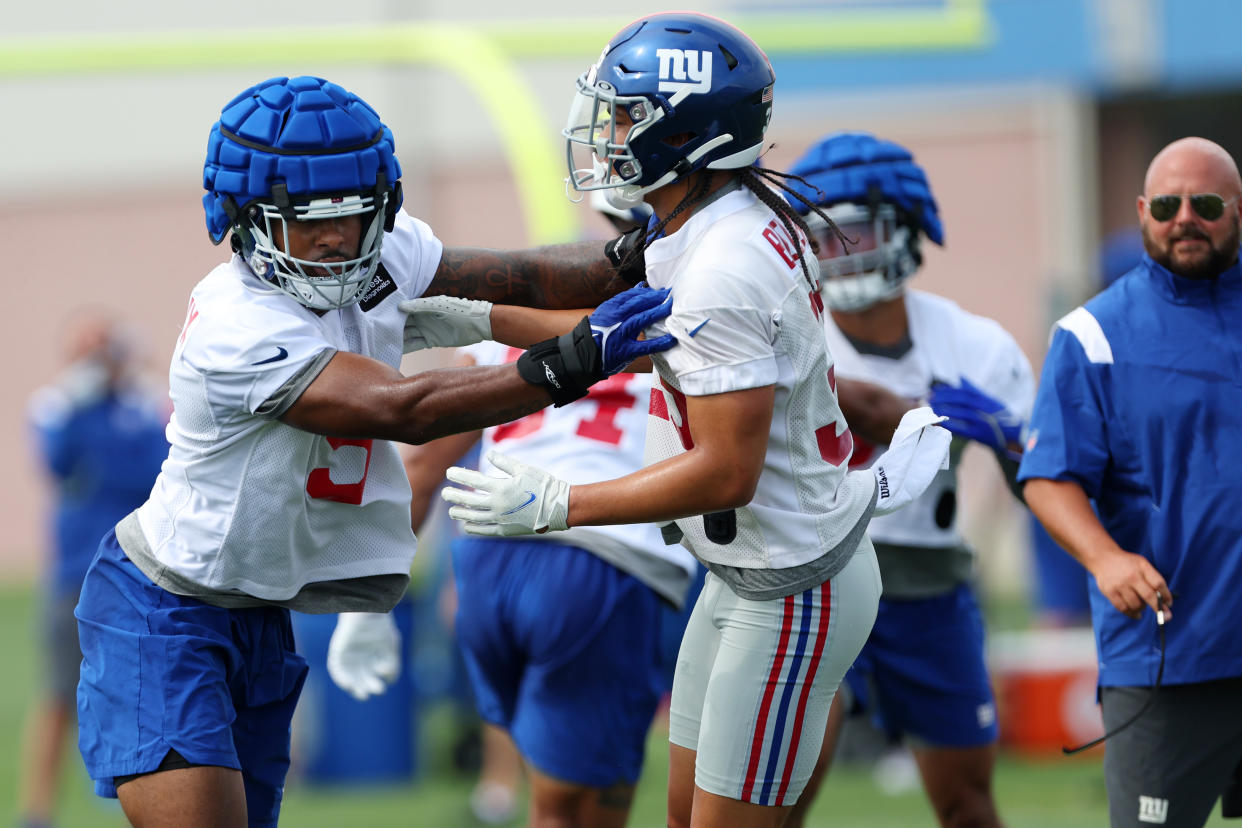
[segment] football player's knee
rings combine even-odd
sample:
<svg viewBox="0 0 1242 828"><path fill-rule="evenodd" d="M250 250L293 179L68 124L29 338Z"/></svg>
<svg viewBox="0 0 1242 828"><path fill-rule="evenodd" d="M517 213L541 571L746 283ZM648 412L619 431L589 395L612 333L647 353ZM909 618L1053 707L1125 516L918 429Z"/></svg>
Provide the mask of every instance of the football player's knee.
<svg viewBox="0 0 1242 828"><path fill-rule="evenodd" d="M962 785L953 797L943 801L938 815L944 828L993 828L999 824L994 803L989 791L979 789L972 785Z"/></svg>

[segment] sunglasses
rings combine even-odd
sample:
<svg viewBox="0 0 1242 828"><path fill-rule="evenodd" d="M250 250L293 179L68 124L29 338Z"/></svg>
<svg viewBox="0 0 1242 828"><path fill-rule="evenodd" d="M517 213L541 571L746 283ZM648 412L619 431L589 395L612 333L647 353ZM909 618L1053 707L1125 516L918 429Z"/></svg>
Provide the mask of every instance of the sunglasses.
<svg viewBox="0 0 1242 828"><path fill-rule="evenodd" d="M1177 195L1158 195L1151 197L1148 203L1150 214L1155 221L1162 222L1170 221L1178 214L1183 198L1187 198L1194 213L1206 221L1217 221L1224 213L1226 206L1238 200L1237 196L1227 200L1218 194L1210 193L1203 193L1185 196Z"/></svg>

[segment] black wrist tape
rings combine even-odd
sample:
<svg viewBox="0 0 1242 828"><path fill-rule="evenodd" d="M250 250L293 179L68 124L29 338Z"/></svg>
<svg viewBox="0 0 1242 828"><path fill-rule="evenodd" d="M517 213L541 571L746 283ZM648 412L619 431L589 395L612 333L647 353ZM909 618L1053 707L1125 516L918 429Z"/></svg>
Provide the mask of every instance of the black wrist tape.
<svg viewBox="0 0 1242 828"><path fill-rule="evenodd" d="M534 344L517 359L518 374L528 383L544 387L558 408L586 396L591 385L604 378L601 356L592 336L589 317L585 317L569 333Z"/></svg>
<svg viewBox="0 0 1242 828"><path fill-rule="evenodd" d="M646 225L639 225L605 244L605 254L616 271L619 278L632 286L646 279L645 259L644 252L641 248L646 236Z"/></svg>

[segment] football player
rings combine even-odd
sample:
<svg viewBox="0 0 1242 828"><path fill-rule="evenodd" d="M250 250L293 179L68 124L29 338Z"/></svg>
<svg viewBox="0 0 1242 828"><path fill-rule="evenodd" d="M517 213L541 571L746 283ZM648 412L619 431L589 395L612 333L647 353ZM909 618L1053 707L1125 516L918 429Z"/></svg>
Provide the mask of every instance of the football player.
<svg viewBox="0 0 1242 828"><path fill-rule="evenodd" d="M451 542L457 608L453 625L480 716L510 734L526 765L530 782L532 824L624 826L642 765L647 732L667 685L659 654L664 625L675 623L696 569L692 555L679 545L666 545L653 523L574 527L564 532L509 538L466 535ZM516 421L483 429L480 472L496 473L485 457L494 449L574 483L586 484L623 475L642 467L650 381L646 376L622 372L594 386L586 398L567 406L542 410ZM461 434L406 450L406 465L415 491L433 495L448 467L468 450L477 434ZM500 365L517 358L519 351L493 341L460 349L458 365ZM415 504L416 519L426 511Z"/></svg>
<svg viewBox="0 0 1242 828"><path fill-rule="evenodd" d="M617 188L626 200L646 200L657 218L639 233L649 284L673 290L674 312L650 332L675 336L678 344L655 363L644 469L615 479L576 485L498 451L489 457L502 477L453 468L449 478L473 489L446 488L451 513L469 533L506 535L621 523L660 522L668 538L679 539L710 570L688 623L675 670L670 716L669 825L778 825L802 790L818 756L831 698L871 627L881 589L875 557L864 530L872 513L896 508L928 483L946 457L949 438L926 408L909 415L879 470L847 473L852 442L834 392L833 368L819 324L818 266L809 254L805 221L772 189L781 176L755 167L772 112L774 74L765 53L741 31L718 19L690 12L645 16L610 40L598 62L580 77L566 130L571 186L580 192Z"/></svg>
<svg viewBox="0 0 1242 828"><path fill-rule="evenodd" d="M876 383L909 401L926 400L954 436L949 468L941 471L917 500L898 512L872 520L868 529L879 561L883 587L876 624L852 669L831 716L816 784L827 766L847 707L868 712L886 733L909 740L927 793L941 826L999 826L991 785L997 736L994 702L985 662L983 625L972 585L975 554L957 528L957 467L964 445L974 441L992 450L1012 485L1017 468L1020 435L1034 398L1032 368L1015 340L994 321L968 312L948 299L907 287L922 262L922 240L943 244L943 225L925 173L905 147L863 132L831 133L807 150L791 169L806 181L793 184L798 193L826 212L841 234L798 199L819 246L825 333L840 377ZM882 447L856 433L851 467L868 467ZM801 799L789 824L801 825L811 796Z"/></svg>
<svg viewBox="0 0 1242 828"><path fill-rule="evenodd" d="M344 614L345 637L374 642L391 628L387 613L405 591L416 542L410 528L410 490L393 440L415 443L567 403L645 352L670 345L671 337L635 341L644 324L669 311L663 292L638 287L602 304L592 315L453 302L454 295L562 309L593 306L615 291L618 272L595 244L516 253L444 248L427 225L401 211L400 171L390 131L363 99L321 78L281 76L248 88L225 106L208 139L203 202L211 241L230 239L231 256L193 289L170 367L171 448L148 500L105 537L85 579L77 610L83 655L78 697L81 751L100 795L118 797L131 823L147 826L275 825L288 766L290 720L307 668L293 646L288 610ZM519 345L537 343L514 364L402 376L397 370L404 350L456 343L439 339L444 319L464 309L475 332ZM368 664L337 671L356 690L392 677Z"/></svg>
<svg viewBox="0 0 1242 828"><path fill-rule="evenodd" d="M454 628L481 717L500 734L484 730L484 771L471 799L479 819L494 821L495 803L511 802L513 795L503 751L515 745L530 774L532 824L622 826L627 820L652 718L668 687L671 663L688 613L682 611L694 576L703 577L691 553L677 545L666 545L653 523L577 528L545 537L497 538L470 536L452 540L455 603ZM627 474L642 466L650 381L633 373L620 373L594 386L586 398L564 407L541 410L519 420L406 448L404 454L414 496L412 512L416 532L450 465L471 450L481 435L483 458L493 448L579 484ZM622 233L647 222L651 209L641 202L616 207L595 190L590 205ZM483 342L458 350L458 365L496 365L515 360L521 352L496 342ZM493 471L484 458L481 471Z"/></svg>

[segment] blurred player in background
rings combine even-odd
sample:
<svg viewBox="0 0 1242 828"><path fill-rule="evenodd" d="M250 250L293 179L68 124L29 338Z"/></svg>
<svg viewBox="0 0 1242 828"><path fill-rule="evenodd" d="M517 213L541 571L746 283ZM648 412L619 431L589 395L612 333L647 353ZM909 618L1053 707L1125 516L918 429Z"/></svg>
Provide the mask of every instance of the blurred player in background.
<svg viewBox="0 0 1242 828"><path fill-rule="evenodd" d="M509 733L526 763L531 784L530 825L620 826L625 824L641 767L647 730L666 688L660 668L659 646L664 605L682 607L694 568L693 556L681 546L666 546L654 524L578 527L551 536L511 539L468 536L452 541L457 603L455 627L481 717ZM482 431L482 457L495 448L520 461L542 466L575 483L589 483L632 472L641 467L650 383L647 378L623 372L595 385L585 399ZM410 449L405 453L414 491L426 491L443 479L445 470L464 453L477 434L460 434ZM491 341L460 350L458 365L504 365L518 356L517 350ZM479 469L487 474L495 469L484 460ZM426 509L414 506L415 517Z"/></svg>
<svg viewBox="0 0 1242 828"><path fill-rule="evenodd" d="M637 288L601 305L591 316L416 296L450 294L560 308L589 307L618 289L617 270L596 243L516 253L445 249L427 225L401 211L400 171L389 130L361 98L320 78L279 78L257 84L227 103L209 134L202 201L212 242L231 236L232 256L195 287L170 366L171 449L148 500L105 537L88 571L77 611L83 654L78 700L81 751L100 795L118 797L130 822L144 826L275 825L289 763L290 721L307 669L294 648L288 610L345 614L328 648L334 678L356 694L376 693L392 675L375 664L398 666L388 612L406 590L415 543L410 524L410 490L394 440L416 442L503 421L584 396L591 385L669 340L634 341L638 329L669 310L662 292ZM485 337L536 345L513 365L400 375L402 351L436 344L441 320L465 308L469 327Z"/></svg>
<svg viewBox="0 0 1242 828"><path fill-rule="evenodd" d="M966 442L976 442L992 450L1011 484L1016 473L1021 432L1035 392L1029 363L1014 339L992 320L969 313L947 299L906 287L920 265L922 239L943 245L943 228L926 175L906 148L863 132L830 134L808 149L790 171L805 179L797 191L832 217L848 245L813 211L806 216L819 243L825 333L839 377L874 382L911 401L926 400L954 436L950 464L915 502L894 514L873 518L868 529L879 563L884 588L874 629L849 673L830 720L819 773L827 767L847 707L870 713L881 729L910 743L926 791L941 826L999 826L991 785L997 732L993 695L985 663L983 623L973 589L974 553L957 529L957 466ZM852 467L866 467L882 448L855 433ZM806 796L789 824L801 825L811 798Z"/></svg>
<svg viewBox="0 0 1242 828"><path fill-rule="evenodd" d="M579 486L496 451L489 455L501 478L451 468L449 479L475 488L444 491L468 533L505 535L611 524L660 522L710 569L680 649L671 700L668 825L778 826L806 783L819 752L831 697L870 629L879 595L879 575L865 529L872 512L893 509L920 491L946 459L949 438L926 408L910 417L881 469L846 474L852 444L834 392L832 370L819 323L818 269L806 250L805 221L771 189L781 176L756 168L772 106L773 73L767 57L746 35L721 20L688 12L648 16L626 27L606 46L599 61L581 76L567 127L571 185L578 191L618 188L628 200L643 198L659 218L639 231L650 284L673 289L674 313L648 333L672 333L678 344L663 357L656 355L644 469L620 478Z"/></svg>
<svg viewBox="0 0 1242 828"><path fill-rule="evenodd" d="M1158 824L1183 828L1204 825L1223 791L1223 815L1242 816L1242 611L1242 488L1236 460L1242 450L1242 268L1238 263L1242 186L1235 160L1221 146L1201 138L1183 138L1162 149L1151 162L1136 206L1146 252L1137 266L1103 292L1057 321L1044 365L1021 470L1027 502L1048 531L1092 575L1091 608L1100 668L1099 693L1107 739L1104 767L1112 828Z"/></svg>
<svg viewBox="0 0 1242 828"><path fill-rule="evenodd" d="M52 485L51 542L41 617L41 649L45 659L45 689L31 718L22 768L24 773L22 813L26 828L50 827L67 738L74 719L74 699L81 658L74 610L85 573L102 539L117 521L145 500L169 448L164 433L168 404L143 384L133 336L108 315L93 313L76 320L68 345L68 364L52 384L37 390L29 402L28 414L42 462Z"/></svg>
<svg viewBox="0 0 1242 828"><path fill-rule="evenodd" d="M667 545L653 524L575 528L546 538L505 539L468 536L452 540L457 607L455 627L485 728L483 769L471 802L477 818L491 822L513 798L514 775L504 756L514 743L531 774L530 825L622 826L626 821L642 762L646 736L658 703L667 692L665 639L679 643L686 616L681 611L698 566L685 548ZM589 483L641 469L650 383L647 378L623 372L593 387L587 398L482 431L481 458L495 447L514 458L552 470L572 483ZM404 450L414 496L412 515L416 530L447 468L470 449L481 433L455 435ZM613 206L597 190L590 203L620 233L646 223L652 211L643 202ZM458 351L457 365L495 365L514 360L518 350L487 341ZM481 471L493 470L484 459Z"/></svg>

